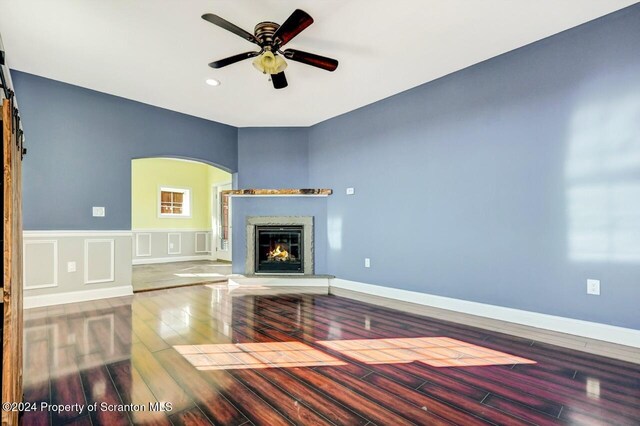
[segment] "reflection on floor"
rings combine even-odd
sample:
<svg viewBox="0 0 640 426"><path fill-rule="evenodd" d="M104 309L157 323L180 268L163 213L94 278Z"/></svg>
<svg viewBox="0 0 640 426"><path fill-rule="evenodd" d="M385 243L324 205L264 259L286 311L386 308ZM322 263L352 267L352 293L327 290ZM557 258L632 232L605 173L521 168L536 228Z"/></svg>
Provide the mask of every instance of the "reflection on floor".
<svg viewBox="0 0 640 426"><path fill-rule="evenodd" d="M226 282L227 276L232 273L230 262L201 260L199 261L192 261L165 263L159 264L137 265L133 266L132 286L135 292L177 287L198 284L216 282Z"/></svg>
<svg viewBox="0 0 640 426"><path fill-rule="evenodd" d="M224 285L207 285L139 293L134 296L27 310L25 314L25 400L34 403L67 404L70 409L24 412L24 425L125 425L129 424L188 425L297 425L526 424L636 424L640 414L640 366L541 343L329 295L322 289L284 288L280 294L273 289L228 288ZM484 358L501 358L501 365L478 363L462 366L451 360ZM412 362L409 357L427 348L431 357ZM433 366L423 360L448 360L448 366ZM247 354L259 361L261 368L236 368L254 362Z"/></svg>

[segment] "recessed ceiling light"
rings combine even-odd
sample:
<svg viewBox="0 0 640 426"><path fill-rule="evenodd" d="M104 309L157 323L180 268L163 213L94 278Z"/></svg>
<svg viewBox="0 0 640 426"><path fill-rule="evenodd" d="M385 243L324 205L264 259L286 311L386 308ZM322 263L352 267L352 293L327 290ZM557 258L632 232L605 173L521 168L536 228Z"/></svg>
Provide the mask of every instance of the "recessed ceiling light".
<svg viewBox="0 0 640 426"><path fill-rule="evenodd" d="M207 79L206 82L208 85L213 86L219 86L221 84L220 81L219 81L215 79Z"/></svg>

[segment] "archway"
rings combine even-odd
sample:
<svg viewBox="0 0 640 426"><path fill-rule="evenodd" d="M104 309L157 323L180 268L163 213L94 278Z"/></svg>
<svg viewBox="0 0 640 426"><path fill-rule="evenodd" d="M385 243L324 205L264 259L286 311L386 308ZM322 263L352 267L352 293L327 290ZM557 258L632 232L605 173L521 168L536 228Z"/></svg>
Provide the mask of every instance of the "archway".
<svg viewBox="0 0 640 426"><path fill-rule="evenodd" d="M172 157L133 158L131 166L131 218L133 238L132 258L134 291L141 291L225 280L231 269L231 216L220 196L220 191L231 187L232 174L227 171L203 161Z"/></svg>

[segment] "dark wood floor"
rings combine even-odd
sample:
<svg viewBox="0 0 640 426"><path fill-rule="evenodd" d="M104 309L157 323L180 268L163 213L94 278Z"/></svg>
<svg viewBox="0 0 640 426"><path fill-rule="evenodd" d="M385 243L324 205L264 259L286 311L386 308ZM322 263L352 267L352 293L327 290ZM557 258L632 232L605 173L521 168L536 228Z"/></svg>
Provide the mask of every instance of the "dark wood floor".
<svg viewBox="0 0 640 426"><path fill-rule="evenodd" d="M25 315L25 400L37 404L38 409L24 413L24 425L124 425L128 424L179 425L275 425L286 424L319 425L339 424L348 425L531 424L640 425L640 366L488 331L409 314L333 296L304 294L254 295L229 290L223 286L199 286L136 294L132 297L28 310ZM40 403L84 406L82 413L74 406L64 411L41 411ZM131 408L143 403L145 412L117 411L118 405ZM149 404L165 403L165 411L149 411ZM98 403L98 410L87 412L87 405ZM116 411L101 410L101 404Z"/></svg>

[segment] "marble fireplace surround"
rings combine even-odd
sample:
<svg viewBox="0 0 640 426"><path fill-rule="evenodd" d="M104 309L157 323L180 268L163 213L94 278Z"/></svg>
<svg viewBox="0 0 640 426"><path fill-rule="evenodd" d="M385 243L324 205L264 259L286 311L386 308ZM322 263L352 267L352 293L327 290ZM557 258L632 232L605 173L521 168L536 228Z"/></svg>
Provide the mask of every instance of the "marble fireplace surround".
<svg viewBox="0 0 640 426"><path fill-rule="evenodd" d="M313 222L314 218L311 216L250 216L246 218L246 252L245 275L255 275L255 238L256 226L290 226L292 225L303 226L304 255L303 268L303 275L314 275L314 237ZM301 275L299 274L287 274L290 275Z"/></svg>

